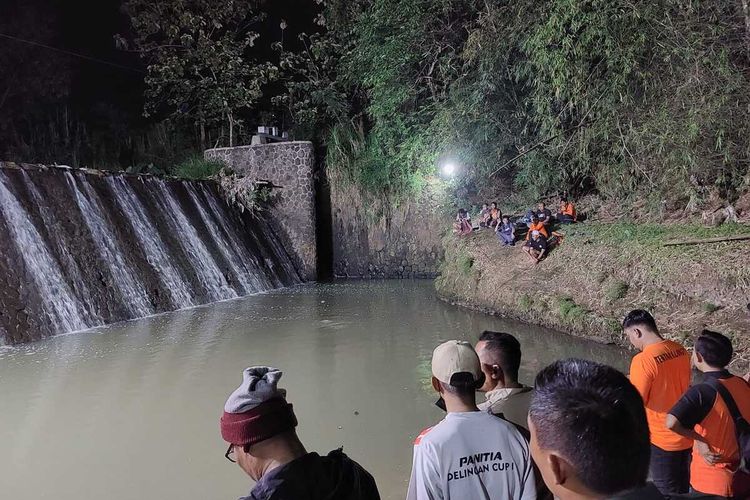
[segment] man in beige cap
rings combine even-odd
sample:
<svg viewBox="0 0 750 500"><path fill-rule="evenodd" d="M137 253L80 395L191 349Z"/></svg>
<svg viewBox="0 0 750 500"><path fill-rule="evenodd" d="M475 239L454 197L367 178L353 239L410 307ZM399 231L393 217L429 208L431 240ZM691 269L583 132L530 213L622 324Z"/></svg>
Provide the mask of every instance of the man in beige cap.
<svg viewBox="0 0 750 500"><path fill-rule="evenodd" d="M413 466L406 500L425 500L442 499L529 500L536 499L535 479L528 443L513 425L488 413L479 411L476 404L475 391L483 385L484 377L477 354L468 342L452 340L442 344L434 350L432 360L432 386L440 394L448 414L441 422L419 434L414 444Z"/></svg>

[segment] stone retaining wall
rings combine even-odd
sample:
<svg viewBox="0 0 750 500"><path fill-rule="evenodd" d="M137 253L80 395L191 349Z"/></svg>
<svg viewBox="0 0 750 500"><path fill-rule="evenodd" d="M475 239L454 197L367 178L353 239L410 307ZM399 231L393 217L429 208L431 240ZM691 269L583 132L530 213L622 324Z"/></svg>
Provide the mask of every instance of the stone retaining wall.
<svg viewBox="0 0 750 500"><path fill-rule="evenodd" d="M357 188L347 185L334 174L330 176L333 235L333 269L336 277L364 278L433 278L437 275L443 252L441 240L450 223L440 216L435 209L435 195L428 188L419 196L394 208L381 200L374 200L362 195Z"/></svg>
<svg viewBox="0 0 750 500"><path fill-rule="evenodd" d="M211 149L204 152L205 159L222 161L232 168L236 174L255 180L268 180L283 188L278 189L279 197L270 210L271 218L279 231L279 235L296 257L298 266L306 280L316 279L316 234L315 197L313 176L314 154L312 143L304 141L269 144Z"/></svg>

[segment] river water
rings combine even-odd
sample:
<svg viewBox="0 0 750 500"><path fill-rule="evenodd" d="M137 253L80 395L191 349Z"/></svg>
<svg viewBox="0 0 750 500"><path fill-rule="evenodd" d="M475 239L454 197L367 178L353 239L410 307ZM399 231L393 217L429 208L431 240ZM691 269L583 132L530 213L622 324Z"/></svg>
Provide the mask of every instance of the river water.
<svg viewBox="0 0 750 500"><path fill-rule="evenodd" d="M252 484L237 466L226 461L217 423L226 397L239 383L245 366L267 364L283 369L282 383L300 421L298 432L308 449L324 453L340 446L375 476L384 499L404 498L408 480L413 437L442 417L428 382L431 351L441 341L453 338L473 341L484 328L514 333L523 345L522 382L531 383L535 372L555 359L577 356L625 368L627 355L623 350L452 307L437 300L430 281L373 281L305 285L59 337L26 346L0 349L0 497L10 499L134 499L179 498L183 500L230 499L245 495Z"/></svg>

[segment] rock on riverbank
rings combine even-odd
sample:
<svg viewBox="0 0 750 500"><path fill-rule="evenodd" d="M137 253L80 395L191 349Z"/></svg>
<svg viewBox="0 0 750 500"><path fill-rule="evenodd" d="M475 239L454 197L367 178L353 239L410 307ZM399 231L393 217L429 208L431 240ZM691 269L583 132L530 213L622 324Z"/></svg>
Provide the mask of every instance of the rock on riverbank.
<svg viewBox="0 0 750 500"><path fill-rule="evenodd" d="M436 286L439 296L451 303L557 329L608 343L627 344L621 333L620 322L624 315L633 308L645 308L654 314L664 335L690 345L696 333L705 328L717 330L731 337L737 351L731 369L739 373L748 372L750 356L750 241L723 242L688 246L663 246L664 241L725 236L750 233L750 226L736 224L713 228L680 224L668 225L617 223L613 224L589 223L564 228L565 241L542 262L535 265L521 249L520 243L511 248L502 248L491 231L485 230L460 239L450 234L444 241L445 259Z"/></svg>

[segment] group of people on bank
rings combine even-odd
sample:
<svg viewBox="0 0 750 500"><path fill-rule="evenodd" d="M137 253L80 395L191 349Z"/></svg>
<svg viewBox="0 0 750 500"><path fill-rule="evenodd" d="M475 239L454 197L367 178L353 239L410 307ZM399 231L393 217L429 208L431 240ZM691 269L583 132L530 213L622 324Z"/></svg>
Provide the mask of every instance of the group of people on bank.
<svg viewBox="0 0 750 500"><path fill-rule="evenodd" d="M654 500L674 498L750 499L750 453L747 423L750 418L750 382L726 371L733 353L730 338L705 329L696 339L692 355L680 344L662 338L651 314L638 309L625 316L622 330L639 352L632 360L629 378L616 369L593 361L570 359L555 362L537 374L533 388L518 381L522 355L520 342L508 333L484 331L475 346L455 339L441 344L432 352L431 386L440 397L437 404L448 413L439 423L420 432L414 443L412 468L406 500L524 500L556 498L562 500ZM269 366L245 369L242 384L228 397L221 420L221 436L230 444L225 458L237 463L256 483L246 500L375 500L380 498L374 477L339 449L322 456L306 450L295 433L296 417L278 384L282 372ZM704 377L691 386L691 363ZM484 401L477 404L476 391L484 393Z"/></svg>
<svg viewBox="0 0 750 500"><path fill-rule="evenodd" d="M552 225L556 222L562 224L571 224L577 222L576 206L565 197L561 197L558 211L554 214L546 207L545 203L540 202L535 209L531 209L521 218L514 222L509 215L503 215L496 202L489 204L483 204L478 216L479 221L477 226L473 225L470 214L463 208L459 209L453 227L454 235L463 236L484 228L493 229L499 241L505 246L515 246L519 225L526 228L525 238L523 246L524 250L534 262L538 262L545 258L548 253L554 237L558 239L562 236L552 230Z"/></svg>

